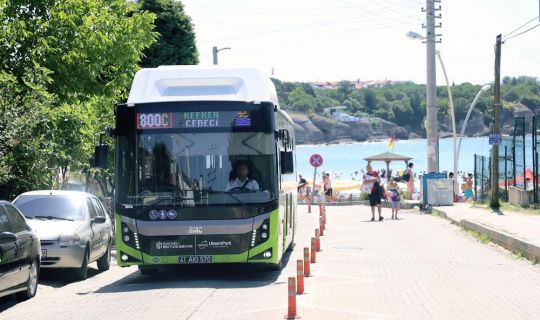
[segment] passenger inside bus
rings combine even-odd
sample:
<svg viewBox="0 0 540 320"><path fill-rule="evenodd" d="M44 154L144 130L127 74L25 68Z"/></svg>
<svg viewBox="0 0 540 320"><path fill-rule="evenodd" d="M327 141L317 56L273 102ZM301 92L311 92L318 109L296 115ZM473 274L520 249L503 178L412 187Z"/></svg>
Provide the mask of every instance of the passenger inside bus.
<svg viewBox="0 0 540 320"><path fill-rule="evenodd" d="M229 180L226 187L227 191L239 192L246 191L259 191L259 185L255 179L254 180L251 174L253 173L251 162L247 160L237 160L230 174Z"/></svg>

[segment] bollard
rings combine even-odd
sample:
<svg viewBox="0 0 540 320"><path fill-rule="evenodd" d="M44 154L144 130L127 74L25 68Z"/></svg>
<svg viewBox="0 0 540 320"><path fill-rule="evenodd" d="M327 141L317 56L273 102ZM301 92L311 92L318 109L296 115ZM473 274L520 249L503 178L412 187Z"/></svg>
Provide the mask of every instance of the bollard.
<svg viewBox="0 0 540 320"><path fill-rule="evenodd" d="M299 260L301 259L297 260L297 294L303 294L304 292L304 277L303 264L303 260Z"/></svg>
<svg viewBox="0 0 540 320"><path fill-rule="evenodd" d="M311 238L311 263L316 263L316 238Z"/></svg>
<svg viewBox="0 0 540 320"><path fill-rule="evenodd" d="M324 230L323 217L319 217L320 232L320 236L324 236Z"/></svg>
<svg viewBox="0 0 540 320"><path fill-rule="evenodd" d="M296 305L296 285L295 278L293 277L289 277L288 280L288 304L287 319L295 319L297 314Z"/></svg>
<svg viewBox="0 0 540 320"><path fill-rule="evenodd" d="M316 251L319 252L321 251L320 244L320 233L319 229L315 229L316 248Z"/></svg>
<svg viewBox="0 0 540 320"><path fill-rule="evenodd" d="M310 256L309 249L308 247L304 247L304 275L305 277L309 277L310 275Z"/></svg>
<svg viewBox="0 0 540 320"><path fill-rule="evenodd" d="M312 213L311 210L311 203L308 203L308 213Z"/></svg>
<svg viewBox="0 0 540 320"><path fill-rule="evenodd" d="M321 217L323 213L323 209L322 204L319 203L319 211Z"/></svg>

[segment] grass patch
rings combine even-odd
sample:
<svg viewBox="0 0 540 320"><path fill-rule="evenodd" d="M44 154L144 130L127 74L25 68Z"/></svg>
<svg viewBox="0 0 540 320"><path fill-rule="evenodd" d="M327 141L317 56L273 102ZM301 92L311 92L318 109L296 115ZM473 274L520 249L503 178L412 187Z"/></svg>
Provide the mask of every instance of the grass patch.
<svg viewBox="0 0 540 320"><path fill-rule="evenodd" d="M531 207L524 208L526 207L521 207L512 205L506 202L500 202L500 211L504 213L505 212L516 212L523 213L527 214L540 215L540 209L536 209ZM471 207L480 208L487 210L491 212L492 211L488 203L475 203L477 204L472 204Z"/></svg>
<svg viewBox="0 0 540 320"><path fill-rule="evenodd" d="M485 234L477 232L478 231L476 231L463 228L461 229L463 230L475 238L480 242L484 244L488 244L491 240L489 236Z"/></svg>

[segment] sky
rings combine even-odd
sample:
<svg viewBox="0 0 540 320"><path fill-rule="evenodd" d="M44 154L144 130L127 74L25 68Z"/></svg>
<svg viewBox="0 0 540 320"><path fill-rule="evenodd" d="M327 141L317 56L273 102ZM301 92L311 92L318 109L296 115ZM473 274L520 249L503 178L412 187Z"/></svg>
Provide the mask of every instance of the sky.
<svg viewBox="0 0 540 320"><path fill-rule="evenodd" d="M411 80L417 83L426 83L426 46L419 40L412 40L406 37L407 31L413 31L426 35L422 25L425 21L425 13L420 12L426 1L409 0L248 0L183 0L186 13L193 18L201 64L207 65L212 64L212 46L232 48L219 52L219 64L228 66L243 65L255 66L279 79L289 81L390 80ZM458 84L465 82L480 84L494 82L494 45L497 34L507 34L529 21L534 21L511 35L539 24L539 0L441 0L442 27L436 31L442 35L441 43L437 45L445 64L450 82ZM526 75L540 77L540 27L508 40L502 47L502 76L513 76ZM441 86L445 82L437 62L437 82Z"/></svg>

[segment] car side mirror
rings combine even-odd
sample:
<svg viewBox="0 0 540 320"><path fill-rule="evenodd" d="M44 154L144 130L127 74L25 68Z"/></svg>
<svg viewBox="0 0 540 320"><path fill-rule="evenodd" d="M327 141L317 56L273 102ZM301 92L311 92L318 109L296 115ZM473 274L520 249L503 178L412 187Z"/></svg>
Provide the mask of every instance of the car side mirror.
<svg viewBox="0 0 540 320"><path fill-rule="evenodd" d="M294 173L294 155L292 151L282 151L280 152L281 158L280 156L281 160L280 162L281 166L281 173L284 174L290 174Z"/></svg>
<svg viewBox="0 0 540 320"><path fill-rule="evenodd" d="M94 166L95 168L106 169L107 167L107 162L109 147L107 144L100 144L95 146L94 161Z"/></svg>
<svg viewBox="0 0 540 320"><path fill-rule="evenodd" d="M106 222L106 218L103 216L98 216L94 218L92 222L96 224L101 224Z"/></svg>
<svg viewBox="0 0 540 320"><path fill-rule="evenodd" d="M4 243L13 242L17 241L17 239L16 235L10 232L3 232L1 233L0 234L0 243Z"/></svg>

